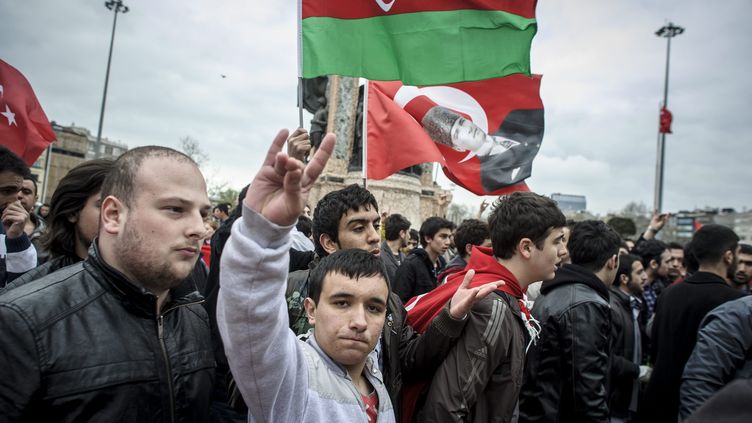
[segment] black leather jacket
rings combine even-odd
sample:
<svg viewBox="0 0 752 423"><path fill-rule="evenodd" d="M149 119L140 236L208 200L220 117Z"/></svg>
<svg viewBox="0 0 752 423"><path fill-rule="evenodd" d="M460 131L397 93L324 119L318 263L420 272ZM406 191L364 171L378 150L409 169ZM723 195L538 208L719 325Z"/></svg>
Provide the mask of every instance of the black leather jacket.
<svg viewBox="0 0 752 423"><path fill-rule="evenodd" d="M208 422L210 396L214 374L214 359L210 341L208 316L200 303L204 300L189 282L171 291L171 298L162 308L161 314L156 314L156 296L128 282L124 276L103 262L94 246L86 260L0 295L0 332L3 338L0 348L3 365L0 373L0 422L60 422L83 421L112 422Z"/></svg>
<svg viewBox="0 0 752 423"><path fill-rule="evenodd" d="M609 292L605 285L591 272L577 265L567 264L558 270L554 279L543 283L540 296L536 301L531 315L539 321L541 326L540 339L530 349L520 401L520 422L609 422L608 388L611 313L609 306Z"/></svg>

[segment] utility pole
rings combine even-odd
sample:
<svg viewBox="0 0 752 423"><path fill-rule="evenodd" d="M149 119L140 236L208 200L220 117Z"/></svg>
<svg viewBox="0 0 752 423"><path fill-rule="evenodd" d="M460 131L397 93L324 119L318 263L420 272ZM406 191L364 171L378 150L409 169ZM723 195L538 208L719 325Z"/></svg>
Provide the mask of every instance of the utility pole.
<svg viewBox="0 0 752 423"><path fill-rule="evenodd" d="M654 212L661 212L662 208L663 194L664 167L665 163L665 132L659 130L657 145L656 176L654 200ZM667 46L665 76L663 103L663 108L667 108L668 93L669 73L671 38L672 38L684 32L684 27L676 26L671 22L658 30L655 34L660 37L667 38Z"/></svg>
<svg viewBox="0 0 752 423"><path fill-rule="evenodd" d="M110 10L114 10L114 17L107 65L105 82L97 135L95 147L96 149L95 154L95 158L100 158L101 142L104 115L107 93L109 77L116 26L118 12L125 14L129 11L129 7L124 4L122 0L109 0L105 2L105 6Z"/></svg>

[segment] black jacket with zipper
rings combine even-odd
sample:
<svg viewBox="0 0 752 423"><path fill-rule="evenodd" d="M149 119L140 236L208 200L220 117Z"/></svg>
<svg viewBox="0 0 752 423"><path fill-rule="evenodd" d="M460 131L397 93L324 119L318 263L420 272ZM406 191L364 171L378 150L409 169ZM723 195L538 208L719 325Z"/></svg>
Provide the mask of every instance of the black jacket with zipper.
<svg viewBox="0 0 752 423"><path fill-rule="evenodd" d="M208 422L210 397L214 375L214 361L207 314L201 305L203 298L195 289L192 278L170 292L170 298L156 314L156 296L128 282L125 277L102 260L94 243L88 259L0 295L0 332L3 338L0 353L4 365L0 371L0 422L69 422L73 421L134 422Z"/></svg>

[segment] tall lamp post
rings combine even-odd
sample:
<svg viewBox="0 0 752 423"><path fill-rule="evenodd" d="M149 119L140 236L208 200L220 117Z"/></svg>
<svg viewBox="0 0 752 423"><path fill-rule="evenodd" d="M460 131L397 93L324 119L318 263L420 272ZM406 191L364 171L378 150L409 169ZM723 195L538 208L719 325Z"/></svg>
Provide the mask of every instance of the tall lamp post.
<svg viewBox="0 0 752 423"><path fill-rule="evenodd" d="M100 115L97 135L95 147L96 149L95 154L95 158L100 158L102 127L103 129L103 122L107 93L113 46L118 13L126 13L129 11L129 7L124 4L122 0L109 0L105 2L105 6L110 10L114 10L114 17L107 66L103 97Z"/></svg>
<svg viewBox="0 0 752 423"><path fill-rule="evenodd" d="M659 130L659 134L657 144L656 177L654 200L654 212L661 212L662 208L665 150L665 131ZM659 37L663 37L667 39L667 50L664 89L663 108L667 108L670 56L671 38L672 38L684 32L684 27L676 26L672 23L667 24L654 33Z"/></svg>

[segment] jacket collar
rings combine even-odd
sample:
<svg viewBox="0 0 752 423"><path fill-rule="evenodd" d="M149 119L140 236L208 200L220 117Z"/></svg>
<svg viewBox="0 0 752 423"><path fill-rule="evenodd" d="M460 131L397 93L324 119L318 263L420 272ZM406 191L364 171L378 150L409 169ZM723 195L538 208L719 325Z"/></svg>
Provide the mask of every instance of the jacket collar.
<svg viewBox="0 0 752 423"><path fill-rule="evenodd" d="M98 240L94 239L88 251L88 257L84 262L84 268L93 273L98 283L117 297L129 311L151 317L156 317L157 296L146 289L130 282L127 277L104 261L98 250ZM201 302L204 298L197 291L192 272L181 285L170 290L170 298L162 308L162 314L175 307L191 303Z"/></svg>
<svg viewBox="0 0 752 423"><path fill-rule="evenodd" d="M386 240L384 240L381 245L382 259L386 259L398 264L398 260L403 260L405 255L399 250L397 255L399 259L396 258L394 253L389 246ZM386 255L386 257L383 256Z"/></svg>
<svg viewBox="0 0 752 423"><path fill-rule="evenodd" d="M720 284L732 288L726 283L725 279L714 273L699 271L685 278L684 282L695 284Z"/></svg>
<svg viewBox="0 0 752 423"><path fill-rule="evenodd" d="M615 299L621 303L627 308L631 307L630 300L630 296L622 291L617 287L613 286L609 288L611 297Z"/></svg>
<svg viewBox="0 0 752 423"><path fill-rule="evenodd" d="M596 291L604 300L609 301L609 291L605 284L592 272L580 266L573 264L565 264L557 270L553 280L543 282L541 289L541 294L546 295L553 289L559 286L577 283L585 285Z"/></svg>
<svg viewBox="0 0 752 423"><path fill-rule="evenodd" d="M318 354L327 366L341 376L350 380L350 377L345 367L331 359L321 348L317 342L313 329L311 329L310 335L306 341ZM377 364L378 361L376 352L374 348L368 355L366 359L365 368L366 373L377 379L381 383L383 384L383 377Z"/></svg>

